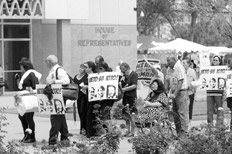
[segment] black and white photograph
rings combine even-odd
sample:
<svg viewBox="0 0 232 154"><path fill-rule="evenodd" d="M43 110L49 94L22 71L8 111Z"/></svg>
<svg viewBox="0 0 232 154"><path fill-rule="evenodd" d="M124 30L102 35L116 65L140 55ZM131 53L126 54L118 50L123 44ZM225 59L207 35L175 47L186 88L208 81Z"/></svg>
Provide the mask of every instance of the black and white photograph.
<svg viewBox="0 0 232 154"><path fill-rule="evenodd" d="M185 154L229 154L232 150L232 57L232 0L0 0L0 154L58 154L62 153L73 154Z"/></svg>

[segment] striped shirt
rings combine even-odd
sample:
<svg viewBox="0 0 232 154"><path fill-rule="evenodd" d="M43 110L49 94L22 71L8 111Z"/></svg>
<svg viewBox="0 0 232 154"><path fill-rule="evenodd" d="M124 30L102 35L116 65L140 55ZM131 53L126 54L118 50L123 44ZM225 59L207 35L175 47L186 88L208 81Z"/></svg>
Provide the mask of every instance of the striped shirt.
<svg viewBox="0 0 232 154"><path fill-rule="evenodd" d="M172 75L171 77L170 75L170 86L172 91L175 91L178 87L178 81L183 80L183 82L180 90L187 90L188 87L187 82L187 77L186 72L184 67L180 61L181 60L178 60L175 65L174 67L174 71Z"/></svg>

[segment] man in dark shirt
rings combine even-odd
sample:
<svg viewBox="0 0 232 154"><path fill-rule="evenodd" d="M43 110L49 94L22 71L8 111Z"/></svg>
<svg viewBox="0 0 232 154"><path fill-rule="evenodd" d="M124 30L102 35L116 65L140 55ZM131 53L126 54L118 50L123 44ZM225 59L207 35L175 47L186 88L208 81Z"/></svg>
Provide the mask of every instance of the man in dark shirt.
<svg viewBox="0 0 232 154"><path fill-rule="evenodd" d="M131 70L129 65L127 63L123 62L120 66L120 69L123 74L123 76L121 79L122 90L124 94L122 103L123 103L124 106L129 105L130 112L133 114L137 112L137 110L135 106L135 101L137 98L137 85L138 77L137 73ZM131 118L130 113L128 113L124 110L123 112L128 120L126 121L127 123L127 127L128 125L129 127L131 122L133 122ZM128 133L128 136L133 136L134 134L134 129L135 125L132 123L131 125L132 126L131 130L132 131Z"/></svg>

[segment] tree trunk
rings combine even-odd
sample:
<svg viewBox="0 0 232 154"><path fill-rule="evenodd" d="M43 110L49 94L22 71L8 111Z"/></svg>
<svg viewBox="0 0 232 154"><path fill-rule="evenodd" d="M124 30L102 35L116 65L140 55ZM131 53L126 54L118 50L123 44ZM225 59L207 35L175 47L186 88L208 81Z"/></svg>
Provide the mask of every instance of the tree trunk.
<svg viewBox="0 0 232 154"><path fill-rule="evenodd" d="M176 34L178 38L182 38L180 32L179 34L172 22L169 18L170 17L168 17L164 15L163 16L168 22Z"/></svg>
<svg viewBox="0 0 232 154"><path fill-rule="evenodd" d="M197 14L197 12L195 11L191 13L191 30L190 41L192 41L193 43L194 39L196 26Z"/></svg>

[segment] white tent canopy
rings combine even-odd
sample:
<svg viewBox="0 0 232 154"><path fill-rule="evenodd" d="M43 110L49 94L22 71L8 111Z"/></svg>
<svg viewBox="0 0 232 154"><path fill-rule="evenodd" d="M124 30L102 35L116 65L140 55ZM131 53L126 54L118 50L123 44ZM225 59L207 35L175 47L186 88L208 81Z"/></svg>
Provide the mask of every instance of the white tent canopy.
<svg viewBox="0 0 232 154"><path fill-rule="evenodd" d="M148 51L148 53L154 54L155 52L155 54L162 53L167 53L176 52L176 53L180 52L184 53L182 52L190 52L192 51L197 52L206 51L208 50L207 47L203 46L204 45L199 44L189 41L179 38L178 38L174 40L164 44L160 45L156 47L150 48Z"/></svg>
<svg viewBox="0 0 232 154"><path fill-rule="evenodd" d="M225 47L215 46L209 46L208 48L210 53L216 54L217 55L221 55L229 53L232 53L232 48Z"/></svg>

